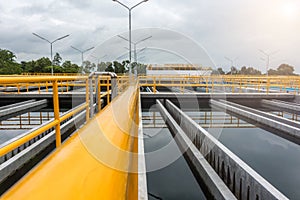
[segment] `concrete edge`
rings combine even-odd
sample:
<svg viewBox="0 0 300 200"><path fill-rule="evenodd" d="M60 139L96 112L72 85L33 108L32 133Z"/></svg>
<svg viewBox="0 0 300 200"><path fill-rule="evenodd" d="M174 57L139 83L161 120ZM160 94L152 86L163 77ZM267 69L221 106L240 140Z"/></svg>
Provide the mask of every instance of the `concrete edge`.
<svg viewBox="0 0 300 200"><path fill-rule="evenodd" d="M0 107L0 110L2 110L14 107L25 104L34 102L37 101L33 99L33 100L24 101L17 103L11 104L4 106Z"/></svg>
<svg viewBox="0 0 300 200"><path fill-rule="evenodd" d="M268 118L281 122L285 124L290 125L295 127L300 128L300 122L296 121L293 121L286 118L280 117L276 115L269 113L254 109L243 105L239 104L224 100L219 100L220 102L237 107L238 108L243 109L250 112L261 115Z"/></svg>
<svg viewBox="0 0 300 200"><path fill-rule="evenodd" d="M286 103L281 101L281 102L278 101L262 100L262 105L274 106L279 108L283 109L287 110L286 109L297 112L298 114L300 111L300 107L299 105L291 104Z"/></svg>
<svg viewBox="0 0 300 200"><path fill-rule="evenodd" d="M1 117L17 112L19 112L26 109L38 106L45 104L47 104L47 100L45 99L46 100L42 100L34 102L28 103L24 105L20 105L13 107L4 109L0 111L0 117Z"/></svg>
<svg viewBox="0 0 300 200"><path fill-rule="evenodd" d="M189 139L181 128L162 104L158 99L157 104L161 114L171 130L176 135L175 139L181 150L186 150L185 154L186 153L193 166L209 190L212 196L216 199L237 199L221 179L199 151L194 145L190 139Z"/></svg>
<svg viewBox="0 0 300 200"><path fill-rule="evenodd" d="M144 142L143 131L141 103L141 97L139 94L139 119L138 138L138 199L141 200L148 200L147 181L146 168L146 164L144 150Z"/></svg>
<svg viewBox="0 0 300 200"><path fill-rule="evenodd" d="M300 139L300 129L296 127L282 123L277 121L258 114L253 113L246 110L222 103L222 102L214 100L210 100L211 105L214 106L218 107L222 109L227 110L229 111L237 114L255 121L261 124L263 124L269 127L282 131L289 136L295 139L293 140L289 140L295 143L296 143L297 145Z"/></svg>
<svg viewBox="0 0 300 200"><path fill-rule="evenodd" d="M204 139L209 147L209 145L211 145L221 150L223 156L227 156L226 160L232 164L234 164L247 174L240 173L236 173L236 175L240 174L242 176L246 176L248 173L248 177L242 177L245 179L250 182L251 182L250 178L252 178L252 183L256 182L260 185L265 189L264 191L260 190L257 191L262 194L260 198L277 199L289 199L286 197L278 190L261 176L248 165L232 152L220 142L193 120L177 107L170 101L168 100L166 101L167 105L171 105L178 115L182 116L180 120L188 120L189 124L197 129L204 135L205 139ZM243 193L242 196L246 196ZM184 119L182 119L183 116ZM231 162L229 160L230 158Z"/></svg>

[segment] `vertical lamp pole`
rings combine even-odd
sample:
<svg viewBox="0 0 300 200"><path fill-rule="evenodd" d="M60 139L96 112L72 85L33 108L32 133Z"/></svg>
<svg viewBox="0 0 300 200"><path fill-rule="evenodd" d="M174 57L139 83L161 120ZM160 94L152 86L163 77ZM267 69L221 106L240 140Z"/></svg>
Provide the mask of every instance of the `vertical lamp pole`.
<svg viewBox="0 0 300 200"><path fill-rule="evenodd" d="M149 0L144 0L135 5L131 7L129 7L126 5L117 0L111 0L118 3L124 7L129 11L129 63L130 67L129 69L131 74L131 48L132 50L131 46L132 42L131 41L131 11L138 6L143 3L148 1Z"/></svg>
<svg viewBox="0 0 300 200"><path fill-rule="evenodd" d="M232 76L232 71L233 67L234 63L233 65L234 61L233 60L227 57L225 57L225 59L231 62L231 69L230 67L231 74Z"/></svg>
<svg viewBox="0 0 300 200"><path fill-rule="evenodd" d="M69 36L70 35L66 35L62 37L58 38L53 41L52 42L45 38L35 33L32 33L32 34L41 39L49 43L50 44L50 48L51 64L51 73L53 76L53 43L55 43L55 42L63 39Z"/></svg>
<svg viewBox="0 0 300 200"><path fill-rule="evenodd" d="M95 48L93 47L89 48L85 50L81 50L72 46L70 47L77 51L81 53L81 58L82 64L81 65L83 69L84 56L84 52L85 53Z"/></svg>
<svg viewBox="0 0 300 200"><path fill-rule="evenodd" d="M260 49L259 50L262 54L266 56L266 72L266 76L268 76L268 72L270 63L270 57L278 52L279 51L275 51L271 53L267 53L264 51ZM262 58L262 60L265 60L265 59Z"/></svg>

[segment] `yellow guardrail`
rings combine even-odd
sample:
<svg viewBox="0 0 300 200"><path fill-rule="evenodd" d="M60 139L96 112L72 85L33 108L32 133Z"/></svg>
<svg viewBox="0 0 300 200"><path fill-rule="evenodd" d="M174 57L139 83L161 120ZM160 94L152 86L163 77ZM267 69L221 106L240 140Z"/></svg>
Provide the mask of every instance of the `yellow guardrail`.
<svg viewBox="0 0 300 200"><path fill-rule="evenodd" d="M85 109L86 109L86 120L89 121L89 110L88 106L89 96L88 89L86 92L86 103L82 106L67 114L60 117L59 100L58 85L58 81L68 81L81 80L86 81L86 87L88 87L87 77L22 77L24 78L18 77L19 78L13 77L0 77L0 84L6 84L18 82L20 83L43 82L50 82L53 89L53 99L54 117L54 121L51 122L42 127L23 137L18 140L14 141L8 145L5 146L0 149L0 157L12 151L30 140L46 131L51 128L55 126L56 140L56 145L58 148L61 144L60 122L61 122L68 118Z"/></svg>
<svg viewBox="0 0 300 200"><path fill-rule="evenodd" d="M52 88L54 115L54 121L48 123L44 126L23 137L18 140L14 141L8 145L1 148L0 151L0 157L10 152L32 139L53 127L55 127L56 139L56 146L59 147L61 143L60 123L63 121L85 109L86 109L86 121L90 120L89 119L89 84L87 76L47 76L25 77L19 77L21 76L14 77L10 77L6 76L4 77L0 77L0 85L28 85L33 84L41 86L45 85ZM68 113L64 115L60 116L59 99L59 87L67 85L71 85L67 82L74 82L76 81L80 82L80 84L73 84L77 86L85 87L85 95L86 97L85 104ZM98 79L99 95L101 91L101 87L106 86L107 91L101 95L99 99L106 96L108 104L110 100L110 77L105 76ZM99 111L101 108L101 102L98 105Z"/></svg>
<svg viewBox="0 0 300 200"><path fill-rule="evenodd" d="M24 82L20 81L25 77L21 76L17 76L11 77L6 76L4 77L0 77L1 81L5 78L12 78L16 81L12 83L2 82L0 82L0 93L4 94L7 93L11 94L14 93L19 94L25 92L30 92L30 89L31 90L38 93L39 94L47 92L50 92L51 87L52 89L52 84L49 80L47 76L39 76L41 77L45 77L47 81L38 81ZM78 76L80 77L72 76L60 76L61 77L77 77L73 79L63 79L65 80L60 79L58 82L58 86L59 90L60 93L69 92L71 87L76 88L82 88L86 86L85 80L87 79L87 76ZM99 86L106 86L110 84L110 77L108 76L101 76L99 79ZM37 76L33 76L35 77L30 77L30 79L35 80L40 77ZM94 79L92 83L96 84ZM58 76L54 76L55 77L60 77ZM82 77L79 79L77 78Z"/></svg>
<svg viewBox="0 0 300 200"><path fill-rule="evenodd" d="M147 87L152 87L155 93L158 87L179 87L182 93L188 87L198 87L205 88L206 93L212 91L212 92L216 89L220 90L224 89L228 92L237 92L241 93L245 89L250 89L268 93L272 91L272 90L280 92L289 92L300 93L300 76L242 76L236 76L227 75L223 76L139 76L139 80L140 86Z"/></svg>

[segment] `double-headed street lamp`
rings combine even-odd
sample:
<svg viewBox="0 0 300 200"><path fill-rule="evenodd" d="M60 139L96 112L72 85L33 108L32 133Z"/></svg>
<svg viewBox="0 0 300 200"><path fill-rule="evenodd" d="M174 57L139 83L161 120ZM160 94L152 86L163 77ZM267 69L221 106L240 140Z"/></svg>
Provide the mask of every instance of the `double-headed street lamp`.
<svg viewBox="0 0 300 200"><path fill-rule="evenodd" d="M132 42L131 40L131 42L134 46L134 61L137 62L137 48L136 48L138 44L142 42L151 38L152 38L152 36L148 36L150 37L147 37L136 42ZM120 35L117 36L120 37L120 38L129 42L130 42L128 39Z"/></svg>
<svg viewBox="0 0 300 200"><path fill-rule="evenodd" d="M131 11L138 6L143 3L148 1L149 0L144 0L135 5L131 7L129 7L126 5L117 0L111 0L118 3L127 9L128 9L129 13L129 41L128 39L129 43L129 61L131 65L131 43L132 45L131 38Z"/></svg>
<svg viewBox="0 0 300 200"><path fill-rule="evenodd" d="M268 76L268 72L270 63L270 57L278 52L278 50L271 53L267 53L264 51L260 49L259 50L265 57L266 55L266 59L262 58L260 58L264 61L266 61L266 76Z"/></svg>
<svg viewBox="0 0 300 200"><path fill-rule="evenodd" d="M82 66L83 68L84 57L84 53L85 53L95 48L93 47L89 48L85 50L81 50L72 46L70 47L77 51L81 53Z"/></svg>
<svg viewBox="0 0 300 200"><path fill-rule="evenodd" d="M55 42L63 39L69 36L70 35L66 35L62 37L58 38L53 41L52 42L45 38L35 33L32 33L32 34L41 39L49 43L50 44L50 48L51 64L51 73L53 76L53 43L55 43Z"/></svg>

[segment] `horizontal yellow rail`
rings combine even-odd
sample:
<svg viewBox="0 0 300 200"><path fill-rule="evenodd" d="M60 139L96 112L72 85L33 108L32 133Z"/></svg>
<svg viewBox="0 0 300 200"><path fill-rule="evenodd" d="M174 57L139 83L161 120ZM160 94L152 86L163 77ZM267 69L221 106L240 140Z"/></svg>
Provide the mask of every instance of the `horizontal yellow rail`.
<svg viewBox="0 0 300 200"><path fill-rule="evenodd" d="M54 121L49 123L37 130L36 130L29 134L19 139L14 141L8 145L4 146L5 147L0 148L0 157L12 151L20 146L25 143L34 138L42 133L55 126L59 123L59 120L54 120Z"/></svg>

